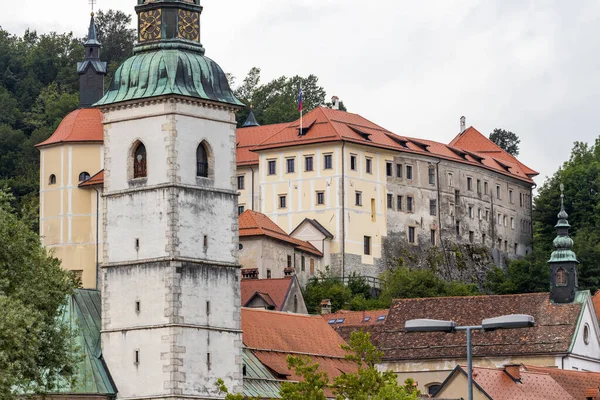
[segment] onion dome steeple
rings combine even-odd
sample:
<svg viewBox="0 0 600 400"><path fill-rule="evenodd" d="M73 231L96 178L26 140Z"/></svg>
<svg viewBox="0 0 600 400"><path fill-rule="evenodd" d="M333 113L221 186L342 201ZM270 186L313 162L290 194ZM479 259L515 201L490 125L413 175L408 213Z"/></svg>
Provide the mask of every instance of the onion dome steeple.
<svg viewBox="0 0 600 400"><path fill-rule="evenodd" d="M176 95L201 99L232 105L238 107L243 105L233 94L229 86L225 73L215 62L204 56L205 52L200 40L200 18L203 8L200 4L200 0L139 0L135 9L138 16L138 43L134 49L134 55L123 63L116 72L108 92L96 105L102 105L168 95Z"/></svg>
<svg viewBox="0 0 600 400"><path fill-rule="evenodd" d="M85 48L85 56L84 61L78 63L77 67L77 71L80 77L80 108L89 108L104 96L104 78L107 72L107 63L100 60L100 53L101 45L98 40L94 17L94 13L92 11L87 40L84 44Z"/></svg>
<svg viewBox="0 0 600 400"><path fill-rule="evenodd" d="M573 248L574 243L569 234L570 225L568 222L568 216L564 206L564 185L561 183L561 209L558 215L558 222L555 227L557 230L557 236L553 242L554 250L549 261L551 272L550 278L551 282L551 300L555 303L570 303L574 301L576 293L578 289L578 274L577 267L579 263Z"/></svg>

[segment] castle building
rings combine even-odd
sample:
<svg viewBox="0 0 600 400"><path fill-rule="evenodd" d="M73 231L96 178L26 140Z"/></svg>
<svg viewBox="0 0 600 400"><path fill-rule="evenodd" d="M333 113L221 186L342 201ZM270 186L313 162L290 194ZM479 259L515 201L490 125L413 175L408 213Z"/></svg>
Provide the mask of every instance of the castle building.
<svg viewBox="0 0 600 400"><path fill-rule="evenodd" d="M79 108L66 116L52 136L47 140L37 145L40 152L40 234L43 245L54 252L55 256L61 259L63 268L74 272L85 288L97 288L98 264L102 262L102 200L97 186L88 181L91 177L104 168L102 116L100 110L89 107L102 98L104 85L103 80L106 73L106 63L100 60L100 48L92 13L87 40L85 44L85 57L83 62L78 63L77 71L80 76L80 101ZM85 189L79 186L87 181Z"/></svg>
<svg viewBox="0 0 600 400"><path fill-rule="evenodd" d="M445 254L452 252L454 243L489 248L497 264L503 264L505 259L524 256L531 251L531 219L533 178L537 173L497 146L472 127L467 129L461 118L461 132L447 145L427 140L399 136L358 115L327 108L320 107L304 115L302 128L299 120L288 124L260 126L253 119L238 131L238 170L239 210L252 209L264 213L287 232L292 232L307 219L314 219L332 234L327 263L336 275L347 276L354 272L363 275L377 276L408 249L441 248Z"/></svg>

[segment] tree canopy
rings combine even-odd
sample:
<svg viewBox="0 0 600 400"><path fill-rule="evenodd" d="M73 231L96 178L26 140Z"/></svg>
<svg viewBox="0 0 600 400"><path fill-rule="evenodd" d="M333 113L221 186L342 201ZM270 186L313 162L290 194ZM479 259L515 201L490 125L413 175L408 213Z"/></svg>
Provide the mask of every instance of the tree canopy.
<svg viewBox="0 0 600 400"><path fill-rule="evenodd" d="M489 139L507 152L515 157L519 155L519 148L520 140L518 136L513 132L502 129L494 129L494 131L489 135Z"/></svg>
<svg viewBox="0 0 600 400"><path fill-rule="evenodd" d="M10 206L10 195L0 190L0 310L0 398L7 399L16 398L17 393L33 393L52 391L58 378L70 379L79 360L73 347L69 327L58 322L62 306L75 286L72 276L60 267L60 262L46 253L40 242L38 235L17 217Z"/></svg>

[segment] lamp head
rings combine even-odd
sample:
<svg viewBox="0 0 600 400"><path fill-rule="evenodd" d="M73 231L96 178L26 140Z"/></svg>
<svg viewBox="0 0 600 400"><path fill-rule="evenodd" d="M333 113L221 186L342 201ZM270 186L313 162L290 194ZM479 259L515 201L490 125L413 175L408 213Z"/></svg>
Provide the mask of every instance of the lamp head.
<svg viewBox="0 0 600 400"><path fill-rule="evenodd" d="M454 332L456 325L454 321L439 320L427 319L416 319L412 320L405 321L405 332Z"/></svg>

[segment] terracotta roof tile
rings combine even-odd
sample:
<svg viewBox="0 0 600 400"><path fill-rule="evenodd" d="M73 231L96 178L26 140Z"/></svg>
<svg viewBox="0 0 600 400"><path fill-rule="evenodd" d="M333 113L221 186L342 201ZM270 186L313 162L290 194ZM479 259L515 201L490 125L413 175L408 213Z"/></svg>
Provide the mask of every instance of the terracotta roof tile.
<svg viewBox="0 0 600 400"><path fill-rule="evenodd" d="M89 187L99 185L103 185L104 183L104 169L103 169L91 177L87 180L80 183L78 187Z"/></svg>
<svg viewBox="0 0 600 400"><path fill-rule="evenodd" d="M293 277L284 277L286 278L274 279L249 279L241 281L241 286L242 306L245 306L254 296L257 293L267 294L274 303L276 310L280 311L284 304L291 285L292 285Z"/></svg>
<svg viewBox="0 0 600 400"><path fill-rule="evenodd" d="M520 382L516 382L502 369L496 369L476 367L473 370L473 382L486 392L491 399L498 400L573 400L573 397L558 384L550 375L543 373L521 371L521 377ZM466 367L458 367L461 373L466 375Z"/></svg>
<svg viewBox="0 0 600 400"><path fill-rule="evenodd" d="M406 320L423 318L436 319L452 319L459 325L479 325L483 319L512 314L527 314L535 317L535 326L531 328L506 330L499 330L492 332L473 332L473 353L475 357L502 356L520 354L552 354L568 352L582 308L582 303L564 304L552 304L547 293L514 295L407 299L394 300L386 323L376 338L379 348L385 352L384 359L389 360L458 358L466 356L465 342L466 338L464 332L448 334L438 332L420 333L406 333L403 328Z"/></svg>
<svg viewBox="0 0 600 400"><path fill-rule="evenodd" d="M35 147L39 147L68 142L95 142L99 143L103 142L104 133L103 135L102 115L100 110L95 108L84 108L73 111L64 118L54 133L50 138Z"/></svg>
<svg viewBox="0 0 600 400"><path fill-rule="evenodd" d="M549 375L564 389L574 398L578 400L585 400L589 397L594 397L598 394L600 386L600 373L596 372L577 371L556 369L557 368L547 368L532 366L524 366L525 370L532 372L545 373ZM588 396L588 391L596 393L592 396Z"/></svg>
<svg viewBox="0 0 600 400"><path fill-rule="evenodd" d="M300 120L286 124L238 129L238 165L258 164L258 153L254 156L251 154L262 150L304 145L344 141L401 152L423 154L478 166L531 183L532 179L537 173L500 149L496 145L493 152L478 151L480 142L486 143L490 141L472 127L464 133L465 137L476 137L478 142L474 146L464 139L460 140L456 138L448 145L423 139L410 138L394 134L359 115L323 107L319 107L304 115L303 120L304 134L299 136Z"/></svg>
<svg viewBox="0 0 600 400"><path fill-rule="evenodd" d="M357 370L356 365L344 359L346 352L339 347L346 342L319 316L311 316L254 309L242 308L242 319L243 342L256 356L265 365L281 377L285 377L290 380L301 380L293 371L287 369L287 355L305 355L310 357L312 362L319 362L321 370L327 372L330 379L335 378L343 372L352 372Z"/></svg>
<svg viewBox="0 0 600 400"><path fill-rule="evenodd" d="M301 250L315 255L319 257L323 256L322 252L315 248L311 243L293 238L289 235L266 215L252 210L245 210L239 217L239 237L262 236L267 236L290 244L297 247Z"/></svg>

